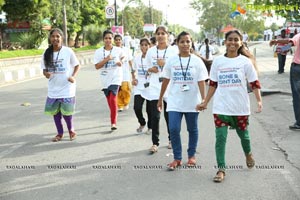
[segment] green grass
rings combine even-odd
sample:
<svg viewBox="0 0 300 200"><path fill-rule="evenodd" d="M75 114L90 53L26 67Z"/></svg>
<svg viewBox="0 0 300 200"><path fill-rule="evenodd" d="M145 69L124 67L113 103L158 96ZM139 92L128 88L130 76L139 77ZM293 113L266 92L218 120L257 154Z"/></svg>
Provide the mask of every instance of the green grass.
<svg viewBox="0 0 300 200"><path fill-rule="evenodd" d="M31 49L27 50L13 50L9 51L5 50L6 51L0 51L0 59L11 58L23 57L28 56L35 56L42 55L45 50L41 49ZM95 50L101 46L84 46L86 47L77 48L73 48L74 51L77 52L91 50Z"/></svg>
<svg viewBox="0 0 300 200"><path fill-rule="evenodd" d="M0 59L11 58L22 57L26 56L30 56L43 55L41 54L45 51L43 50L36 49L32 49L30 50L17 50L5 51L1 51L0 54Z"/></svg>

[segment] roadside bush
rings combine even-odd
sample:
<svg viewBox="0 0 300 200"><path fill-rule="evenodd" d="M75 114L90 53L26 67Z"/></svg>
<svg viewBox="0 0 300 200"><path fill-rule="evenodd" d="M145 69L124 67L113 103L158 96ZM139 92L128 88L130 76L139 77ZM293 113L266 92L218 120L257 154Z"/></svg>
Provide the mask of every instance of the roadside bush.
<svg viewBox="0 0 300 200"><path fill-rule="evenodd" d="M20 44L23 47L21 48L28 49L32 49L37 48L39 44L41 41L40 35L35 33L27 32L23 33L21 33L18 38L18 40Z"/></svg>
<svg viewBox="0 0 300 200"><path fill-rule="evenodd" d="M99 41L100 43L102 33L100 29L94 26L91 26L87 28L85 36L86 36L86 39L90 45L95 45L99 44Z"/></svg>

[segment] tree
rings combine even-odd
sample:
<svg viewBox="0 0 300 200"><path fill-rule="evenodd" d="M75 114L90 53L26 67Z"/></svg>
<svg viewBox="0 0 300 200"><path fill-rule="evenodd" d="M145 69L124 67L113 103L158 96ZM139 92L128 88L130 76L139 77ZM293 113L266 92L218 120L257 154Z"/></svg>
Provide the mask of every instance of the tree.
<svg viewBox="0 0 300 200"><path fill-rule="evenodd" d="M68 38L70 39L72 34L75 33L75 37L74 46L77 47L79 46L79 40L80 36L84 33L85 27L92 24L99 25L103 25L107 24L105 17L105 7L107 4L106 0L66 0L67 10L67 17L68 27L67 25L68 33ZM62 6L61 0L50 0L51 4L50 8L53 14L51 17L52 23L53 21L54 26L58 27L62 27Z"/></svg>
<svg viewBox="0 0 300 200"><path fill-rule="evenodd" d="M30 0L32 1L24 0L5 0L5 3L2 8L5 13L6 11L6 16L8 21L15 21L17 22L26 21L30 22L30 33L36 34L37 32L37 38L32 41L36 43L37 46L40 43L45 36L45 32L43 31L42 30L42 21L49 13L48 6L49 8L49 1L47 0Z"/></svg>
<svg viewBox="0 0 300 200"><path fill-rule="evenodd" d="M300 18L300 1L298 0L272 0L274 1L268 0L256 0L252 3L254 4L249 4L249 8L260 11L267 11L274 10L276 14L281 16L287 19L288 20L299 20Z"/></svg>
<svg viewBox="0 0 300 200"><path fill-rule="evenodd" d="M249 11L244 15L239 15L234 17L230 17L230 15L233 11L232 8L234 3L239 3L239 1L227 0L194 0L191 4L192 8L194 8L200 15L198 22L204 30L206 32L215 34L219 39L223 33L221 32L222 28L229 24L230 24L242 31L246 31L249 34L253 33L262 32L264 28L263 24L263 20L260 18L258 13L254 11ZM240 4L245 6L247 6L240 1Z"/></svg>

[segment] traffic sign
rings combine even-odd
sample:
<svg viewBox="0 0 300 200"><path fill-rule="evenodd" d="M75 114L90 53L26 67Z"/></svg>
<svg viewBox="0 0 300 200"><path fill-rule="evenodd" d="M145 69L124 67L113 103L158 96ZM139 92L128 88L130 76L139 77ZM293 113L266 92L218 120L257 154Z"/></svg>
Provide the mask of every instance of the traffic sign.
<svg viewBox="0 0 300 200"><path fill-rule="evenodd" d="M115 11L114 6L106 6L105 8L106 18L109 19L114 19L115 17Z"/></svg>

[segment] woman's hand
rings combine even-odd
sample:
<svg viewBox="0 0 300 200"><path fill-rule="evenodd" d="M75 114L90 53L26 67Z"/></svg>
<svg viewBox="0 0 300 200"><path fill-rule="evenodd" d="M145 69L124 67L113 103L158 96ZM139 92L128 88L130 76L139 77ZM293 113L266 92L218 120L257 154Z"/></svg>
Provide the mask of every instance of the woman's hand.
<svg viewBox="0 0 300 200"><path fill-rule="evenodd" d="M263 109L262 103L263 102L259 101L257 103L257 109L256 113L258 113L262 112L262 107Z"/></svg>
<svg viewBox="0 0 300 200"><path fill-rule="evenodd" d="M148 69L148 72L153 73L158 73L159 71L157 67L152 67Z"/></svg>
<svg viewBox="0 0 300 200"><path fill-rule="evenodd" d="M44 72L44 76L48 79L51 77L52 73L50 72Z"/></svg>
<svg viewBox="0 0 300 200"><path fill-rule="evenodd" d="M76 81L74 76L72 76L68 78L68 81L72 83L74 83Z"/></svg>
<svg viewBox="0 0 300 200"><path fill-rule="evenodd" d="M132 85L136 86L138 84L138 80L137 79L133 79L132 81Z"/></svg>
<svg viewBox="0 0 300 200"><path fill-rule="evenodd" d="M162 104L163 100L161 99L159 99L157 104L157 108L160 113L162 110L162 106L163 102Z"/></svg>
<svg viewBox="0 0 300 200"><path fill-rule="evenodd" d="M163 59L157 59L157 63L159 67L163 67L165 64L165 60Z"/></svg>
<svg viewBox="0 0 300 200"><path fill-rule="evenodd" d="M199 111L205 111L203 110L207 109L207 103L204 101L202 101L202 103L196 105L196 110Z"/></svg>

